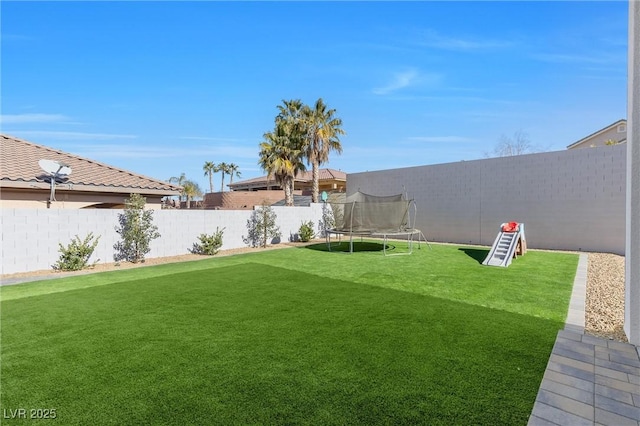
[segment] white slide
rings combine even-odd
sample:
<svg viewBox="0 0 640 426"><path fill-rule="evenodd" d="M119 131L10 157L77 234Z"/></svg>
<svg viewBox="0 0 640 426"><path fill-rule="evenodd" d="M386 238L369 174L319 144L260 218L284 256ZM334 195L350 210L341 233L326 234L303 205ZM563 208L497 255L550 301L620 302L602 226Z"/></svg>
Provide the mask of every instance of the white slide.
<svg viewBox="0 0 640 426"><path fill-rule="evenodd" d="M519 241L524 248L524 224L520 223L515 232L507 232L501 231L506 224L502 224L501 228L488 255L482 263L483 265L494 266L508 267L515 256L515 252Z"/></svg>

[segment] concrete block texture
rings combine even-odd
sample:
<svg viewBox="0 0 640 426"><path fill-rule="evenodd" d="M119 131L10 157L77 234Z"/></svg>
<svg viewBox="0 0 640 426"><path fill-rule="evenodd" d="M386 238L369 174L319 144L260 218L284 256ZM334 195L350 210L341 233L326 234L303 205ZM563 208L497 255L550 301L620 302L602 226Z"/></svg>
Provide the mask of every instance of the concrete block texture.
<svg viewBox="0 0 640 426"><path fill-rule="evenodd" d="M1 248L2 256L1 274L6 274L51 269L59 257L59 244L67 246L76 235L82 240L91 232L100 239L90 262L108 263L114 261L114 245L122 239L116 231L119 216L124 210L61 210L1 209L0 214L2 221ZM151 242L151 250L147 258L161 257L188 254L200 234L213 234L217 229L224 229L222 249L232 249L246 246L243 239L247 234L247 222L253 212L249 210L235 211L229 210L153 210L153 222L157 227L161 237ZM302 222L311 220L317 226L322 216L322 204L313 204L308 207L273 207L282 236L280 241L287 241L296 234Z"/></svg>
<svg viewBox="0 0 640 426"><path fill-rule="evenodd" d="M492 245L502 222L513 221L525 223L527 243L530 248L609 252L624 255L625 245L626 145L617 145L469 161L349 174L347 178L347 193L351 194L358 190L374 195L389 195L403 192L415 200L417 208L416 227L422 230L429 240L467 244Z"/></svg>

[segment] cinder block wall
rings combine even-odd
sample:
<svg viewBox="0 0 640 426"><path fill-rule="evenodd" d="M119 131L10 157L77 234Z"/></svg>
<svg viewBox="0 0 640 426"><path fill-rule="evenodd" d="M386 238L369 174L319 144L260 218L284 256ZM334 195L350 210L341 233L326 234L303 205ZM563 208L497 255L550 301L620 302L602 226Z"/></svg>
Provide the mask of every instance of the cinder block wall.
<svg viewBox="0 0 640 426"><path fill-rule="evenodd" d="M74 210L18 209L7 208L0 211L0 226L2 230L2 269L0 273L5 274L51 269L59 257L59 244L68 245L76 234L83 239L90 231L101 238L90 261L100 259L100 263L113 262L114 251L113 246L121 239L115 230L118 225L118 215L123 210L104 210L98 209ZM236 211L226 210L154 210L154 224L158 227L161 237L152 241L151 252L145 257L150 258L187 254L202 233L211 234L218 228L224 229L222 249L246 247L243 239L247 234L247 221L252 213L251 210ZM322 216L322 204L313 204L309 207L273 207L282 236L281 241L288 241L298 230L302 222L311 220L317 226Z"/></svg>
<svg viewBox="0 0 640 426"><path fill-rule="evenodd" d="M416 225L431 241L492 245L502 222L515 221L525 223L527 243L533 248L597 251L625 254L625 238L626 145L589 148L425 166L348 174L348 195L359 190L369 194L388 195L406 191L416 202L418 210Z"/></svg>

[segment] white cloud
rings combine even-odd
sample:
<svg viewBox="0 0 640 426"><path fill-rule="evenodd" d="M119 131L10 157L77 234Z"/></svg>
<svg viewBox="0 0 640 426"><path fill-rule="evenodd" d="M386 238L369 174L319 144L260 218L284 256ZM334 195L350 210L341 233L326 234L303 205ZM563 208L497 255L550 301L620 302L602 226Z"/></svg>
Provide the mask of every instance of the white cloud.
<svg viewBox="0 0 640 426"><path fill-rule="evenodd" d="M441 143L461 143L474 142L474 139L458 136L422 136L420 137L408 137L407 140L413 142Z"/></svg>
<svg viewBox="0 0 640 426"><path fill-rule="evenodd" d="M119 158L167 158L180 156L183 151L178 149L148 146L138 146L111 144L83 144L79 145L71 145L67 148L79 155L90 158L110 159Z"/></svg>
<svg viewBox="0 0 640 426"><path fill-rule="evenodd" d="M179 139L186 140L200 141L209 142L239 142L243 140L236 138L229 138L213 137L191 136L180 136Z"/></svg>
<svg viewBox="0 0 640 426"><path fill-rule="evenodd" d="M69 118L63 115L59 114L30 113L29 113L24 114L6 114L0 115L0 123L5 124L45 123L64 122L69 121Z"/></svg>
<svg viewBox="0 0 640 426"><path fill-rule="evenodd" d="M532 57L533 59L545 62L558 63L575 63L598 64L607 64L624 62L626 59L625 55L614 55L606 53L582 54L549 53L533 54Z"/></svg>
<svg viewBox="0 0 640 426"><path fill-rule="evenodd" d="M384 95L398 90L409 86L415 82L418 75L417 70L409 70L404 72L398 73L395 74L391 82L385 86L376 88L373 89L373 93L379 95Z"/></svg>
<svg viewBox="0 0 640 426"><path fill-rule="evenodd" d="M136 139L137 135L117 134L95 133L60 131L49 131L27 130L14 130L10 132L16 136L25 137L42 138L60 140L103 140L126 139Z"/></svg>
<svg viewBox="0 0 640 426"><path fill-rule="evenodd" d="M492 50L508 48L514 46L514 41L505 40L485 39L478 37L470 38L466 38L442 36L434 31L427 31L423 39L418 44L422 46L448 50L467 51Z"/></svg>
<svg viewBox="0 0 640 426"><path fill-rule="evenodd" d="M92 158L108 159L127 158L181 158L196 159L204 161L210 159L215 162L217 160L229 162L228 158L239 158L256 159L258 155L258 147L252 147L233 145L192 146L181 144L177 144L174 146L159 146L156 144L137 144L135 145L114 143L116 144L79 144L66 146L70 150L80 155Z"/></svg>
<svg viewBox="0 0 640 426"><path fill-rule="evenodd" d="M412 68L402 72L395 73L389 83L384 86L372 89L372 92L377 95L385 95L393 93L405 88L410 87L422 86L426 85L431 86L437 85L442 79L441 75L433 73L421 73L417 70Z"/></svg>

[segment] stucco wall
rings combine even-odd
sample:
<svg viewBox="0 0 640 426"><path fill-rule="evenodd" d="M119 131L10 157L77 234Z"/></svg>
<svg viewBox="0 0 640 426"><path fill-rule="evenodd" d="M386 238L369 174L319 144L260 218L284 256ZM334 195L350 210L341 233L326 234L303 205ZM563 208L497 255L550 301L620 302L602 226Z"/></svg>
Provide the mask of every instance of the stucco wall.
<svg viewBox="0 0 640 426"><path fill-rule="evenodd" d="M5 208L48 209L72 209L93 208L97 205L106 204L114 205L123 208L126 200L130 197L130 193L93 193L73 192L57 190L55 195L56 201L47 204L50 195L50 191L40 191L28 190L17 188L7 188L6 186L0 188L0 207ZM149 209L161 209L163 196L144 194L146 201L146 207Z"/></svg>
<svg viewBox="0 0 640 426"><path fill-rule="evenodd" d="M582 148L586 148L602 146L606 146L606 141L613 140L617 142L624 141L627 137L626 124L619 124L614 127L604 132L595 135L591 137L577 145L571 147L568 149Z"/></svg>
<svg viewBox="0 0 640 426"><path fill-rule="evenodd" d="M625 249L626 144L596 148L571 150L379 171L349 174L347 194L351 194L357 190L372 194L387 195L406 191L410 197L416 200L418 211L416 227L422 230L428 239L433 241L492 245L501 222L514 221L525 223L528 247L535 248L599 251L623 254Z"/></svg>
<svg viewBox="0 0 640 426"><path fill-rule="evenodd" d="M256 205L260 205L265 201L270 204L278 202L284 198L284 193L282 189L276 190L244 191L233 191L209 193L205 194L203 203L205 209L212 209L216 208L225 209L244 210L251 209ZM299 195L303 192L296 190L294 194Z"/></svg>
<svg viewBox="0 0 640 426"><path fill-rule="evenodd" d="M112 262L114 253L113 246L121 237L114 231L118 223L118 216L124 210L83 210L23 209L3 208L0 212L0 225L2 232L1 257L2 255L2 274L50 269L59 257L59 242L66 246L76 234L82 239L90 232L101 237L91 261L99 259L101 263ZM246 247L242 237L247 235L247 221L253 211L179 210L155 210L154 215L154 224L158 226L161 238L152 241L151 252L145 257L149 258L187 254L201 233L213 234L217 227L224 230L222 249ZM291 235L297 233L302 221L312 220L317 227L322 214L322 204L313 204L309 207L273 207L282 234L281 241L287 241Z"/></svg>
<svg viewBox="0 0 640 426"><path fill-rule="evenodd" d="M627 179L628 185L626 210L627 214L626 269L625 302L625 315L624 330L630 342L636 345L640 345L640 1L629 1L629 8L628 101L628 116Z"/></svg>

